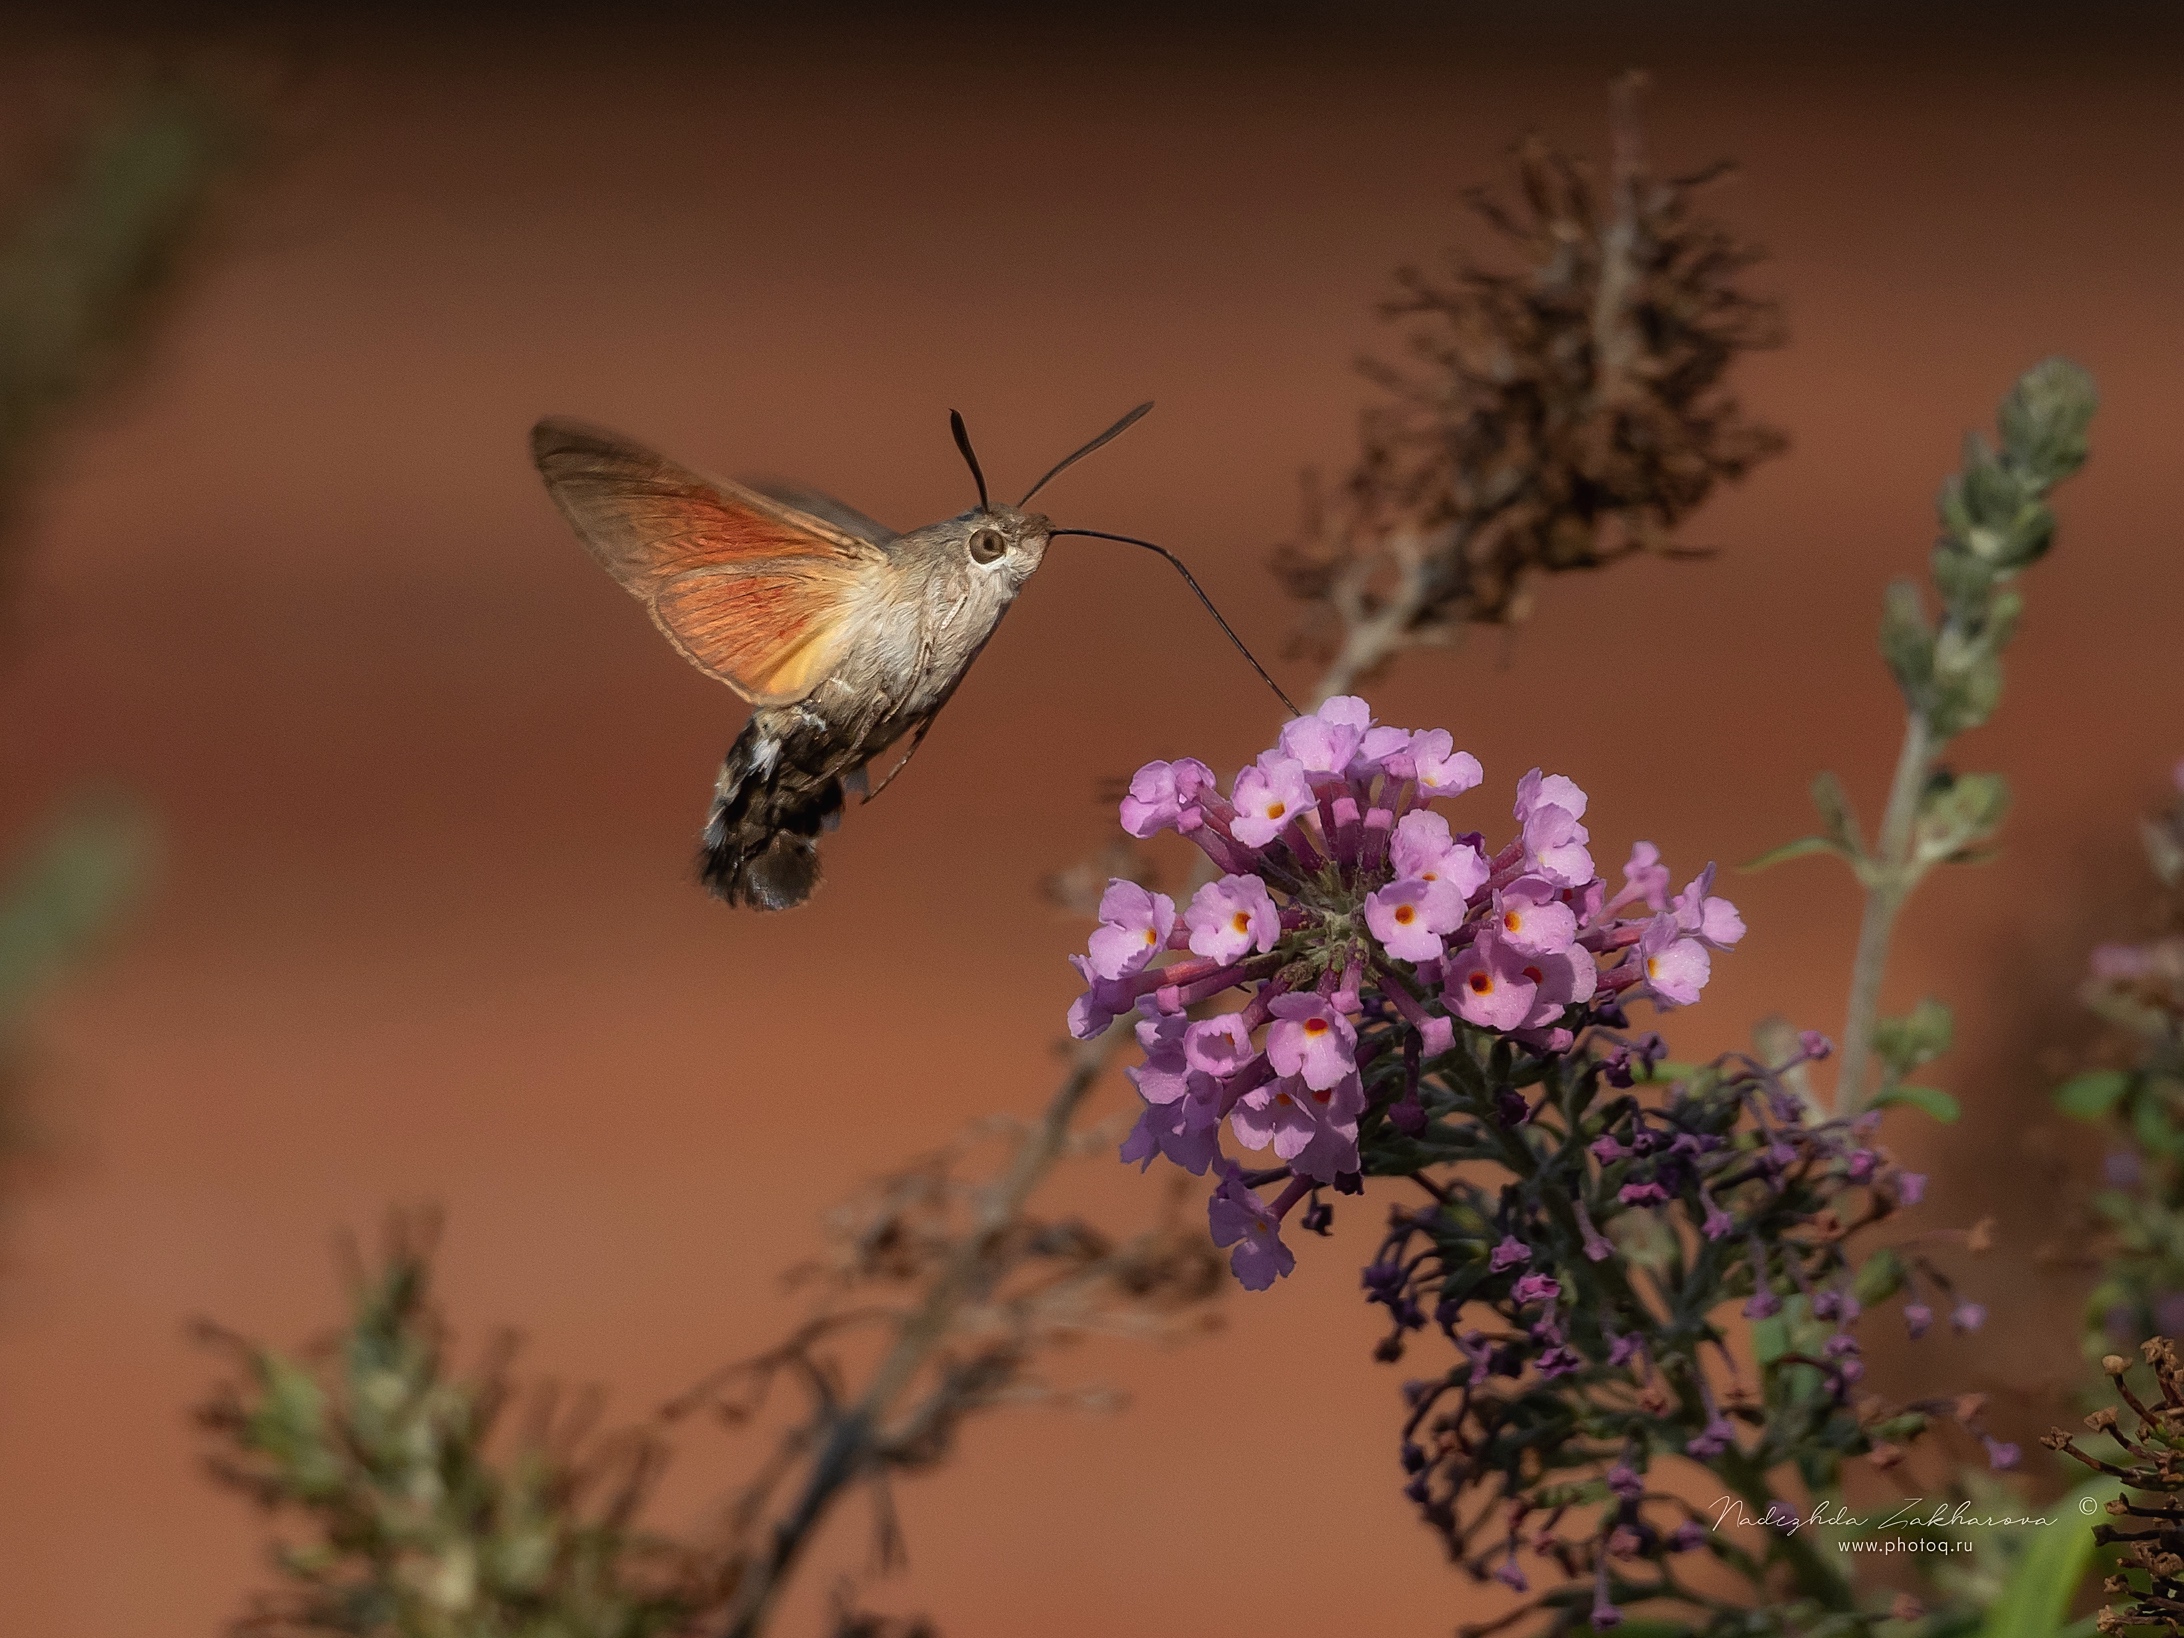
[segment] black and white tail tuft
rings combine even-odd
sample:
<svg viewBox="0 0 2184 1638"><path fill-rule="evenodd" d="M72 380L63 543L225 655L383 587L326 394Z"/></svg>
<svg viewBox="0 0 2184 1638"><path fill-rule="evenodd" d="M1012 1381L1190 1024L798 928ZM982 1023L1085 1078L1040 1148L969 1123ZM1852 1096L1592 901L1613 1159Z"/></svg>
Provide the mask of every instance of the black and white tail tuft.
<svg viewBox="0 0 2184 1638"><path fill-rule="evenodd" d="M819 882L818 838L837 821L843 805L842 783L832 768L813 768L797 757L783 755L782 740L761 713L745 728L725 758L699 854L699 875L707 889L728 903L766 910L791 909L807 900Z"/></svg>

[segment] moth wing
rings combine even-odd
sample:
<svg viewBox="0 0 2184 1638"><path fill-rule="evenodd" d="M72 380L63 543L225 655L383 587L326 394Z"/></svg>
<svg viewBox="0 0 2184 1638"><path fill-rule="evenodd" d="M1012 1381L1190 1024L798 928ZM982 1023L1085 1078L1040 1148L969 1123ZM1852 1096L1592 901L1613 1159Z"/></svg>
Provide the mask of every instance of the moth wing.
<svg viewBox="0 0 2184 1638"><path fill-rule="evenodd" d="M656 624L685 658L756 705L782 705L802 698L830 671L848 644L852 612L887 560L885 549L828 521L742 486L698 475L625 438L572 422L547 420L532 430L533 457L552 497L586 548L619 583L646 605Z"/></svg>
<svg viewBox="0 0 2184 1638"><path fill-rule="evenodd" d="M823 491L786 480L749 480L746 486L767 498L833 524L845 532L884 550L900 538L898 533Z"/></svg>

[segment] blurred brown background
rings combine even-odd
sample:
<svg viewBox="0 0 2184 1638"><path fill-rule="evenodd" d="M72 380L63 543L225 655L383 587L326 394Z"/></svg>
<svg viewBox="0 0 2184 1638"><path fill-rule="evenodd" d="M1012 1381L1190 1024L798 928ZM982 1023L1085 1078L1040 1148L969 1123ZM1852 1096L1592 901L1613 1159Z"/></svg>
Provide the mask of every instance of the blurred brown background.
<svg viewBox="0 0 2184 1638"><path fill-rule="evenodd" d="M0 1599L7 1631L50 1638L176 1638L213 1631L261 1578L258 1522L201 1483L185 1412L214 1368L183 1336L189 1315L295 1340L337 1313L328 1235L406 1201L444 1202L448 1299L467 1336L519 1323L535 1369L610 1384L630 1415L767 1339L824 1204L970 1117L1042 1098L1079 929L1039 906L1035 883L1110 834L1094 786L1158 754L1236 765L1273 730L1269 701L1157 564L1089 541L1059 545L907 778L833 839L819 901L782 920L725 913L691 887L687 858L736 702L682 665L573 544L523 459L523 431L546 410L617 424L702 467L800 475L903 527L967 503L944 412L961 407L1004 491L1147 395L1158 414L1049 494L1061 520L1151 534L1184 550L1239 626L1270 651L1289 618L1261 563L1292 523L1297 468L1345 461L1386 274L1459 233L1453 202L1529 127L1598 154L1609 75L1634 61L1656 70L1651 141L1666 167L1741 160L1719 208L1774 253L1755 281L1785 300L1794 338L1742 381L1795 447L1695 523L1717 562L1641 565L1549 588L1521 636L1410 661L1375 693L1385 717L1449 725L1489 769L1472 811L1490 829L1517 774L1541 762L1587 784L1602 858L1650 835L1683 867L1746 858L1806 827L1805 782L1832 765L1873 812L1899 721L1871 638L1883 579L1920 568L1938 478L2021 366L2056 350L2089 364L2106 394L2091 468L2064 494L2061 548L2035 575L2006 707L1964 750L2018 785L2004 861L1940 880L1910 914L1890 1001L1939 992L1988 1043L1934 1072L1968 1107L1960 1128L1905 1127L1936 1172L1935 1221L2002 1213L1989 1333L1892 1366L2033 1397L2073 1369L2071 1279L2032 1266L2059 1208L2035 1058L2079 1033L2069 990L2093 935L2135 930L2133 824L2184 747L2175 441L2184 413L2184 138L2175 43L2121 16L1734 31L1729 17L1562 8L1527 26L1300 12L1038 32L1003 11L927 27L847 13L793 36L691 18L260 29L304 65L295 151L247 203L140 383L76 437L41 513L22 657L0 679L0 835L86 782L141 791L166 826L161 882L110 960L52 1011L37 1094L54 1159L8 1223L0 1296ZM1192 1352L1088 1351L1070 1367L1136 1396L1117 1419L1032 1411L979 1425L954 1465L903 1493L913 1566L885 1601L932 1611L953 1634L1249 1633L1277 1607L1296 1630L1446 1631L1472 1603L1396 1493L1396 1369L1374 1365L1355 1281L1379 1208L1344 1204L1335 1240ZM1837 1026L1855 909L1841 874L1809 862L1733 886L1754 932L1675 1036L1693 1054L1732 1045L1764 1010ZM37 34L8 74L22 88L142 42L120 27L78 41ZM719 1441L678 1468L664 1514L694 1519L736 1469ZM1151 1209L1155 1183L1100 1167L1086 1185L1118 1216ZM851 1514L824 1552L854 1570L867 1544Z"/></svg>

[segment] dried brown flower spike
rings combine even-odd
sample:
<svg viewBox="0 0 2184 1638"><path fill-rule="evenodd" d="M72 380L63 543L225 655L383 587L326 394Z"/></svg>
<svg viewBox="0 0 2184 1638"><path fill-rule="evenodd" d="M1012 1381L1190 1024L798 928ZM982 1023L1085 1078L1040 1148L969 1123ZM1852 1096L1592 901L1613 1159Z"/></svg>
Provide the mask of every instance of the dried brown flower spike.
<svg viewBox="0 0 2184 1638"><path fill-rule="evenodd" d="M1365 366L1390 397L1364 414L1361 457L1330 517L1308 487L1304 539L1277 551L1274 571L1293 595L1311 604L1298 646L1334 659L1341 691L1404 646L1449 644L1465 623L1511 624L1527 616L1532 575L1598 567L1641 551L1677 553L1670 534L1714 489L1785 446L1778 431L1747 419L1721 383L1738 354L1781 341L1775 305L1744 293L1737 280L1758 254L1693 209L1697 191L1728 168L1660 181L1645 170L1636 105L1643 77L1631 74L1613 88L1613 168L1603 191L1587 166L1532 138L1515 151L1518 209L1476 188L1468 203L1520 256L1516 272L1498 272L1458 257L1444 280L1406 269L1385 314L1412 322L1413 369Z"/></svg>

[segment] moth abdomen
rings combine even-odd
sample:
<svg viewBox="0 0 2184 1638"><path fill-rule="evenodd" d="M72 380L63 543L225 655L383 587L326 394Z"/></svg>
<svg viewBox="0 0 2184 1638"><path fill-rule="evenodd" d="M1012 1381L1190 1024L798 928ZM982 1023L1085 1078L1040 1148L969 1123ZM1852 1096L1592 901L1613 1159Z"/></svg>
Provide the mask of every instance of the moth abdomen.
<svg viewBox="0 0 2184 1638"><path fill-rule="evenodd" d="M769 910L791 909L807 900L819 882L818 838L837 823L843 806L842 771L845 754L799 721L784 732L783 713L763 709L755 714L724 760L701 843L697 869L703 886L727 903Z"/></svg>

